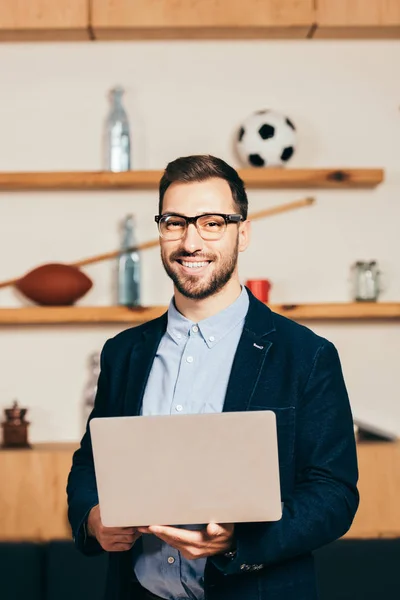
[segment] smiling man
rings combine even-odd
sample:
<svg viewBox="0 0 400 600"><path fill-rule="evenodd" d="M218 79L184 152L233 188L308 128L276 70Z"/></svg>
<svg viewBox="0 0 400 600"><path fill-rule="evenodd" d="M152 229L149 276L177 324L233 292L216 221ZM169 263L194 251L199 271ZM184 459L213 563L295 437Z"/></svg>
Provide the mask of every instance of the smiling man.
<svg viewBox="0 0 400 600"><path fill-rule="evenodd" d="M136 528L107 528L101 524L89 427L74 457L68 484L69 516L77 548L88 555L107 550L110 559L106 600L317 600L312 551L342 536L349 528L358 506L356 453L351 412L338 356L334 345L307 329L270 311L239 283L238 254L248 247L251 226L247 218L248 203L244 185L237 172L222 160L211 156L188 156L169 163L160 182L159 213L155 218L159 231L162 263L174 286L174 295L167 312L160 318L128 330L107 341L103 349L97 395L91 418L108 416L176 414L247 410L273 410L277 418L281 493L284 506L282 520L270 523L209 524L205 526L170 527L160 524ZM171 458L171 469L179 469L179 455Z"/></svg>

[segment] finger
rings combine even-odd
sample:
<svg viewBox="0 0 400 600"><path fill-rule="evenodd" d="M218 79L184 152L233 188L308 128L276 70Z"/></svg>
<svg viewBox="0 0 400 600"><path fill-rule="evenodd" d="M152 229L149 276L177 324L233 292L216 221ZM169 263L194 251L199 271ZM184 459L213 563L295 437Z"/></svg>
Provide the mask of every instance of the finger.
<svg viewBox="0 0 400 600"><path fill-rule="evenodd" d="M152 533L167 543L171 545L186 545L199 546L206 542L205 530L196 531L176 528L168 526L156 526L149 526L149 532Z"/></svg>
<svg viewBox="0 0 400 600"><path fill-rule="evenodd" d="M224 533L224 529L222 527L215 523L209 523L207 526L206 531L207 529L207 534L211 537L216 537Z"/></svg>
<svg viewBox="0 0 400 600"><path fill-rule="evenodd" d="M149 534L147 533L151 533L151 532L149 527L144 527L145 526L141 527L138 527L137 530L142 533Z"/></svg>
<svg viewBox="0 0 400 600"><path fill-rule="evenodd" d="M137 531L137 527L110 527L102 526L103 531L108 534L116 535L121 534L133 534Z"/></svg>
<svg viewBox="0 0 400 600"><path fill-rule="evenodd" d="M114 536L108 537L104 536L103 538L108 544L119 543L134 543L138 537L134 535L125 536L119 535L121 536Z"/></svg>
<svg viewBox="0 0 400 600"><path fill-rule="evenodd" d="M101 531L101 535L109 539L114 538L118 539L119 538L132 538L138 534L137 530L131 533L130 531L126 532L122 531L114 533L106 530L102 530L104 531Z"/></svg>
<svg viewBox="0 0 400 600"><path fill-rule="evenodd" d="M108 541L112 540L122 542L120 541L133 540L138 539L142 534L136 530L132 533L121 532L115 533L113 534L107 531L102 531L100 534L102 538L108 540Z"/></svg>
<svg viewBox="0 0 400 600"><path fill-rule="evenodd" d="M216 536L226 535L230 536L233 533L234 529L234 524L225 524L209 523L207 526L207 534L212 537L218 537Z"/></svg>
<svg viewBox="0 0 400 600"><path fill-rule="evenodd" d="M124 543L114 543L116 544L112 544L109 551L114 552L116 552L127 551L131 549L133 545L131 542L130 544Z"/></svg>

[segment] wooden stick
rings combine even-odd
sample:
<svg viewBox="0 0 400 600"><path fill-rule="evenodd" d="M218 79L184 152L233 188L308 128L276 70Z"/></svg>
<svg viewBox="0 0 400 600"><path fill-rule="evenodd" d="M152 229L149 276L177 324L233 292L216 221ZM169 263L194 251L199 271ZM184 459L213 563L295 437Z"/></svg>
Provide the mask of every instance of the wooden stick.
<svg viewBox="0 0 400 600"><path fill-rule="evenodd" d="M282 205L269 208L253 213L248 216L248 220L256 220L285 212L313 204L315 202L315 198L311 197L307 197L300 200L287 203ZM118 250L96 255L67 264L70 266L80 267L111 259L117 258L122 252ZM155 239L127 249L126 252L137 250L146 250L159 245L159 239ZM20 278L15 278L0 282L0 289L11 286L18 282Z"/></svg>
<svg viewBox="0 0 400 600"><path fill-rule="evenodd" d="M315 201L315 197L307 197L298 201L294 201L284 204L269 208L253 213L248 216L249 220L255 220L271 216L282 213L299 208L313 204Z"/></svg>
<svg viewBox="0 0 400 600"><path fill-rule="evenodd" d="M111 259L116 258L121 254L121 250L111 251L103 254L97 255L80 260L69 264L73 266L79 267ZM155 239L144 243L128 248L123 252L130 252L136 250L145 250L159 245L159 239ZM1 282L0 285L1 288Z"/></svg>

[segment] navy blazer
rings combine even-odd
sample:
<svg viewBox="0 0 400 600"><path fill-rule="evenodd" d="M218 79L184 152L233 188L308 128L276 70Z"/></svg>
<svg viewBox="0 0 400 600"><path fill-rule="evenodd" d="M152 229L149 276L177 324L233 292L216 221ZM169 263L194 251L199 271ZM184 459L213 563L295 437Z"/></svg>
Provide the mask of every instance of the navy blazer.
<svg viewBox="0 0 400 600"><path fill-rule="evenodd" d="M349 529L357 509L359 500L357 488L358 471L352 417L338 354L333 344L301 325L274 313L250 293L250 304L230 375L223 411L236 411L268 409L275 412L277 419L281 490L284 507L282 520L270 523L240 523L235 528L237 551L235 558L213 557L207 560L204 578L206 600L314 600L318 598L312 554L314 550L339 538ZM101 368L95 405L91 417L139 415L146 384L159 343L166 329L167 318L165 314L159 318L123 332L106 342L102 352ZM97 541L86 536L86 520L89 511L98 501L90 436L88 428L75 454L67 486L69 510L68 515L77 548L86 554L95 554L103 551ZM131 551L109 553L109 567L106 600L130 600L132 585L132 552L140 552L140 539Z"/></svg>

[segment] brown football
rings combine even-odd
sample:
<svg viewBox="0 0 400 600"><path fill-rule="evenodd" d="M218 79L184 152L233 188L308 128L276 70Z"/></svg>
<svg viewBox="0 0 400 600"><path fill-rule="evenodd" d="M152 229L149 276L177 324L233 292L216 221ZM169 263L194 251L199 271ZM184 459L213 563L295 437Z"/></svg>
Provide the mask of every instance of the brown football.
<svg viewBox="0 0 400 600"><path fill-rule="evenodd" d="M91 279L76 267L58 263L50 263L37 267L29 272L16 283L16 287L24 296L40 305L55 306L72 305L80 298L86 294L93 285Z"/></svg>

